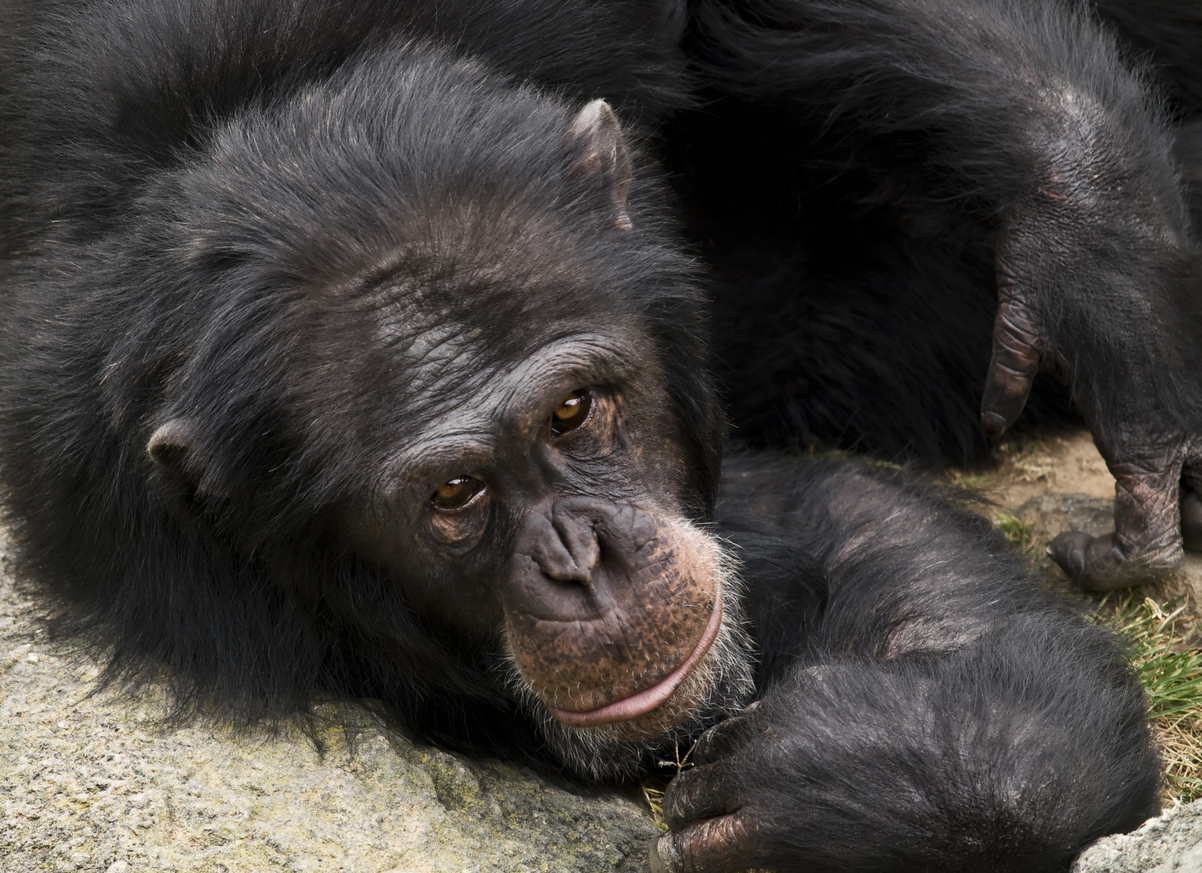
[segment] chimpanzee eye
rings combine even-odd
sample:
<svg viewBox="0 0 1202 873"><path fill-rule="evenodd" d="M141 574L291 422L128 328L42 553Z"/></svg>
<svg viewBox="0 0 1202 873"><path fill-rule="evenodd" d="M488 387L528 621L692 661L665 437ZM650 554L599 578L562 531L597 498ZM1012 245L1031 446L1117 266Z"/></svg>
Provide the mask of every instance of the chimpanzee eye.
<svg viewBox="0 0 1202 873"><path fill-rule="evenodd" d="M588 419L591 408L591 393L585 389L578 389L568 396L552 414L550 427L553 434L559 435L578 428Z"/></svg>
<svg viewBox="0 0 1202 873"><path fill-rule="evenodd" d="M484 491L484 484L478 480L470 477L459 477L446 481L438 486L431 498L431 502L437 507L444 509L456 509L466 506L478 495Z"/></svg>

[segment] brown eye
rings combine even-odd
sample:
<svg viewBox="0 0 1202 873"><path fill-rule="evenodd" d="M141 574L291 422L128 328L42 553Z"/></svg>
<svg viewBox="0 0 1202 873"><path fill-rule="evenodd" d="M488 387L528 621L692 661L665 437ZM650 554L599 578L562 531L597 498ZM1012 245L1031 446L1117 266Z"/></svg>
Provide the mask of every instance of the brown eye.
<svg viewBox="0 0 1202 873"><path fill-rule="evenodd" d="M436 506L443 509L457 509L465 506L484 490L484 484L478 480L470 477L459 477L440 484L431 498L431 502Z"/></svg>
<svg viewBox="0 0 1202 873"><path fill-rule="evenodd" d="M553 434L559 435L575 429L584 423L588 418L591 407L591 393L584 389L580 389L575 391L562 401L559 407L553 412L550 426Z"/></svg>

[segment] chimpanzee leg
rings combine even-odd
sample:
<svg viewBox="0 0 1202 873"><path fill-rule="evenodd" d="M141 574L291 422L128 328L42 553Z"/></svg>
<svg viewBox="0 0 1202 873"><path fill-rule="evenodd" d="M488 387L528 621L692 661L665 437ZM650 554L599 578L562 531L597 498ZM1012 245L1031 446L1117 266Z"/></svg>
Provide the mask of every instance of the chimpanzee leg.
<svg viewBox="0 0 1202 873"><path fill-rule="evenodd" d="M703 110L682 116L672 155L693 226L721 271L751 276L769 262L755 253L761 239L777 243L778 277L792 270L802 288L832 250L850 275L826 292L836 313L853 299L862 305L830 328L852 338L846 354L823 355L820 369L805 367L807 350L780 366L777 344L764 346L783 407L798 393L837 426L842 411L848 433L884 431L887 449L911 421L921 447L928 417L952 411L966 427L973 418L991 438L1015 423L1040 370L1066 381L1117 481L1115 534L1057 541L1054 556L1073 575L1095 588L1128 584L1172 566L1181 558L1179 482L1202 483L1202 316L1193 304L1200 280L1167 117L1149 79L1127 63L1128 53L1085 3L1002 0L700 0L686 45L707 88ZM884 403L899 425L872 420L877 407L822 408L823 389L843 390L838 371L874 365L857 346L865 343L884 364L867 377L885 385L901 371L894 359L916 361L912 370L931 373L928 390L909 387L901 397L951 397L952 402ZM963 335L940 328L939 317L974 309L992 312L991 342L982 318L959 317ZM951 427L932 442L950 455L966 440ZM729 216L768 215L742 236ZM928 362L951 359L960 383ZM744 370L754 377L760 364L751 344ZM980 397L979 417L968 412L967 393ZM727 131L723 138L696 135L707 126ZM820 348L823 338L802 331L799 338ZM981 362L958 350L971 342ZM900 295L883 278L899 275Z"/></svg>

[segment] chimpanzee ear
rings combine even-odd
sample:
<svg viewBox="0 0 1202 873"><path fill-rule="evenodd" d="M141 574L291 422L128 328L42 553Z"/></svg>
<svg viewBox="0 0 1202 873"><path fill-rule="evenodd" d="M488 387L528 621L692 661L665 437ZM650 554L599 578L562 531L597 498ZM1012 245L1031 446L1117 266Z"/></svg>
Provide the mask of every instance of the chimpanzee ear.
<svg viewBox="0 0 1202 873"><path fill-rule="evenodd" d="M604 194L611 209L611 223L614 228L625 230L632 228L626 208L627 198L632 176L631 163L617 118L608 104L603 99L596 99L587 104L574 119L566 135L566 143L573 156L573 165L576 172L595 181Z"/></svg>
<svg viewBox="0 0 1202 873"><path fill-rule="evenodd" d="M193 425L187 419L175 418L158 427L151 436L146 447L149 456L153 462L163 468L174 477L185 482L193 488L198 487L205 472L203 453L200 449Z"/></svg>

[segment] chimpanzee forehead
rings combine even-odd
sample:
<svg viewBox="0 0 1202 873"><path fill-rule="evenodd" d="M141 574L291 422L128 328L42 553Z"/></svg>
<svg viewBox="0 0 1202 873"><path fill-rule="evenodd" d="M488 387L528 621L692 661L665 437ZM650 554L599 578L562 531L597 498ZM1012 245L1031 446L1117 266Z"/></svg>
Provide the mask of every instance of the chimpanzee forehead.
<svg viewBox="0 0 1202 873"><path fill-rule="evenodd" d="M373 305L369 313L372 345L389 365L391 387L411 410L421 409L424 418L440 407L461 408L465 397L475 398L471 404L487 415L487 409L512 403L515 395L538 396L549 391L564 390L569 381L610 382L627 378L650 352L636 313L617 296L580 294L577 289L548 287L514 289L503 285L459 293L425 285Z"/></svg>
<svg viewBox="0 0 1202 873"><path fill-rule="evenodd" d="M384 351L394 364L413 371L438 369L454 360L460 371L475 366L491 368L522 359L530 350L568 334L592 331L630 333L636 331L640 292L624 277L614 276L610 247L596 246L596 229L574 227L561 216L512 202L503 207L469 203L429 210L423 217L421 232L409 232L391 253L347 283L321 293L320 308L344 313L344 321L356 322L370 333L370 346Z"/></svg>
<svg viewBox="0 0 1202 873"><path fill-rule="evenodd" d="M469 263L413 257L406 253L346 286L316 292L298 326L297 363L290 376L307 427L327 430L343 441L358 431L364 444L392 450L411 445L418 456L450 433L461 448L470 439L491 439L501 422L543 406L558 393L590 385L619 384L648 370L655 353L638 306L600 277L564 267L570 256L526 273L486 259Z"/></svg>

